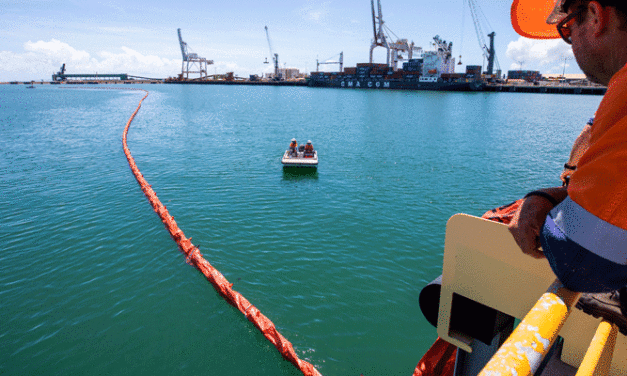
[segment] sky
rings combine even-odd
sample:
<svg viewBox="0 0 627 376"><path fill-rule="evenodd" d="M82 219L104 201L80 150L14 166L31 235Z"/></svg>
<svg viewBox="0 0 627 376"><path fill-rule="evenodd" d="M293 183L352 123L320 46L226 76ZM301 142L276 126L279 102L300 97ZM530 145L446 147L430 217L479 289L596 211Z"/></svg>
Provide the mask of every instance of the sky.
<svg viewBox="0 0 627 376"><path fill-rule="evenodd" d="M271 72L274 67L263 62L272 60L264 26L267 26L273 53L278 53L280 67L295 68L307 73L316 70L316 61L337 61L343 51L345 68L369 61L369 47L374 34L370 0L232 0L228 1L168 0L139 1L135 0L0 0L0 82L40 80L49 81L65 62L67 74L90 73L125 73L136 76L160 78L174 77L181 72L182 57L177 34L179 27L190 51L215 62L207 68L210 75L231 72L240 77ZM429 51L434 35L453 42L453 55L464 64L456 66L459 73L465 71L465 65L485 65L467 0L380 0L383 19L395 39L405 39ZM561 40L538 41L520 37L512 28L510 18L511 0L474 0L481 11L478 23L487 43L487 33L494 31L497 60L503 72L514 69L537 70L543 73L581 73L574 60L570 46ZM374 54L374 63L385 63L385 50L377 47ZM338 64L320 65L320 70L338 71Z"/></svg>

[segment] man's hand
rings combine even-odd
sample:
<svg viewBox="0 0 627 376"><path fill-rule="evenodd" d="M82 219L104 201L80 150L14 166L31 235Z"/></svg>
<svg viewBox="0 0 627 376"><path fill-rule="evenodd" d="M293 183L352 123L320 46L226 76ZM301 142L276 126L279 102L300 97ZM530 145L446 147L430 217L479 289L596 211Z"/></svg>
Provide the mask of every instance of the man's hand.
<svg viewBox="0 0 627 376"><path fill-rule="evenodd" d="M510 232L513 236L515 241L524 253L538 259L545 257L540 248L540 234L545 221L546 217L553 207L553 205L547 198L540 196L530 196L524 199L523 203L515 214L512 220L508 226ZM551 195L557 202L561 202L567 195L566 187L562 188L554 188L542 190Z"/></svg>
<svg viewBox="0 0 627 376"><path fill-rule="evenodd" d="M564 169L560 175L560 179L563 183L563 185L566 185L568 182L571 176L574 172L574 170L568 169Z"/></svg>

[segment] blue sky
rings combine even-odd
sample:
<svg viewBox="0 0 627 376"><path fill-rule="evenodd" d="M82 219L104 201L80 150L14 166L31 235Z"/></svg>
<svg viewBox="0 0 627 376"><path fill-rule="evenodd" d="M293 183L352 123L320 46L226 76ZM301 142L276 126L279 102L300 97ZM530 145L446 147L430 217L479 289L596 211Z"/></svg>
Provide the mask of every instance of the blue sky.
<svg viewBox="0 0 627 376"><path fill-rule="evenodd" d="M368 61L369 48L373 33L370 0L283 0L169 1L104 0L100 1L20 0L1 0L0 5L0 27L3 37L0 41L0 81L25 80L50 80L50 76L66 63L68 73L126 73L139 76L160 77L176 76L181 70L181 54L176 30L181 27L183 37L191 51L216 63L209 67L209 74L231 72L240 77L272 71L270 65L262 63L267 58L271 61L264 26L268 26L273 49L279 56L280 65L308 72L316 70L316 60L337 59L340 52L344 52L345 67ZM479 66L484 62L466 0L415 1L401 0L381 0L384 21L397 37L407 39L428 50L434 35L453 42L453 52L457 60L461 54L463 66L457 66L460 72L466 64ZM581 73L573 59L571 47L560 40L534 41L520 37L513 31L509 16L511 0L476 0L488 22L480 21L485 34L495 30L497 57L503 71L520 68L550 73ZM380 48L375 51L375 62L385 62L385 51ZM337 65L325 65L320 70L337 70Z"/></svg>

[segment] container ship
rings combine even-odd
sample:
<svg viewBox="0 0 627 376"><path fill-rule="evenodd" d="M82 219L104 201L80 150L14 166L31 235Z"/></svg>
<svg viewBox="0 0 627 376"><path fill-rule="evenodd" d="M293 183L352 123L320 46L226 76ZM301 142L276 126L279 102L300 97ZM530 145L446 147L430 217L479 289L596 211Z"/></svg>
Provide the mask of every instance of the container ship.
<svg viewBox="0 0 627 376"><path fill-rule="evenodd" d="M388 28L383 20L381 2L377 0L377 8L375 12L375 1L371 0L373 33L369 63L363 63L351 68L342 69L342 59L340 59L340 67L339 72L314 72L310 74L309 86L316 87L394 89L472 91L482 90L483 84L481 74L482 66L467 66L465 74L455 74L455 60L452 53L452 43L442 39L437 35L433 38L433 50L426 51L405 39L392 39L393 34ZM386 48L386 64L373 64L373 50L378 47ZM402 69L397 68L402 62Z"/></svg>
<svg viewBox="0 0 627 376"><path fill-rule="evenodd" d="M434 36L435 51L422 51L422 49L411 46L407 49L418 51L422 54L416 58L411 58L402 63L402 69L396 69L394 64L361 63L354 67L349 67L339 72L311 72L309 86L320 87L376 89L434 90L463 91L475 91L482 90L484 85L481 76L482 66L467 65L465 73L454 73L455 65L455 60L452 56L452 42L447 43L438 36ZM395 54L396 50L392 49L392 61L396 64Z"/></svg>

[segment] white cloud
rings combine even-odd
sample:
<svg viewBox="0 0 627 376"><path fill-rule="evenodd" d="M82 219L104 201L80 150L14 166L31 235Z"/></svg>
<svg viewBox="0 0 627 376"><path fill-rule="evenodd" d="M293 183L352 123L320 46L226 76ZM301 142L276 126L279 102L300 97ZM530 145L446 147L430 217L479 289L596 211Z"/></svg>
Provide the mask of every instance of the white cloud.
<svg viewBox="0 0 627 376"><path fill-rule="evenodd" d="M39 41L34 43L29 41L24 44L24 50L48 57L56 57L75 62L88 61L90 56L86 51L79 51L67 44L52 38L50 42Z"/></svg>
<svg viewBox="0 0 627 376"><path fill-rule="evenodd" d="M115 34L124 35L135 34L148 33L151 31L141 27L128 26L120 27L103 26L98 28L100 32L108 34Z"/></svg>
<svg viewBox="0 0 627 376"><path fill-rule="evenodd" d="M510 69L520 69L521 62L524 69L545 71L548 69L553 71L557 68L561 71L564 65L564 60L571 60L574 58L571 46L565 43L561 39L545 40L535 40L521 37L516 41L510 42L507 47L506 56L515 62L511 64Z"/></svg>
<svg viewBox="0 0 627 376"><path fill-rule="evenodd" d="M317 22L319 22L325 18L329 13L329 9L328 9L330 2L325 2L321 4L310 4L306 6L301 9L301 13L305 19Z"/></svg>
<svg viewBox="0 0 627 376"><path fill-rule="evenodd" d="M61 65L65 62L68 73L127 73L133 75L162 78L179 74L181 67L181 61L163 58L153 55L144 55L128 47L121 47L121 52L100 51L95 58L88 51L78 50L68 44L55 39L49 41L25 42L23 54L10 51L0 51L0 81L16 80L20 81L45 79L49 81L52 74L58 71Z"/></svg>

